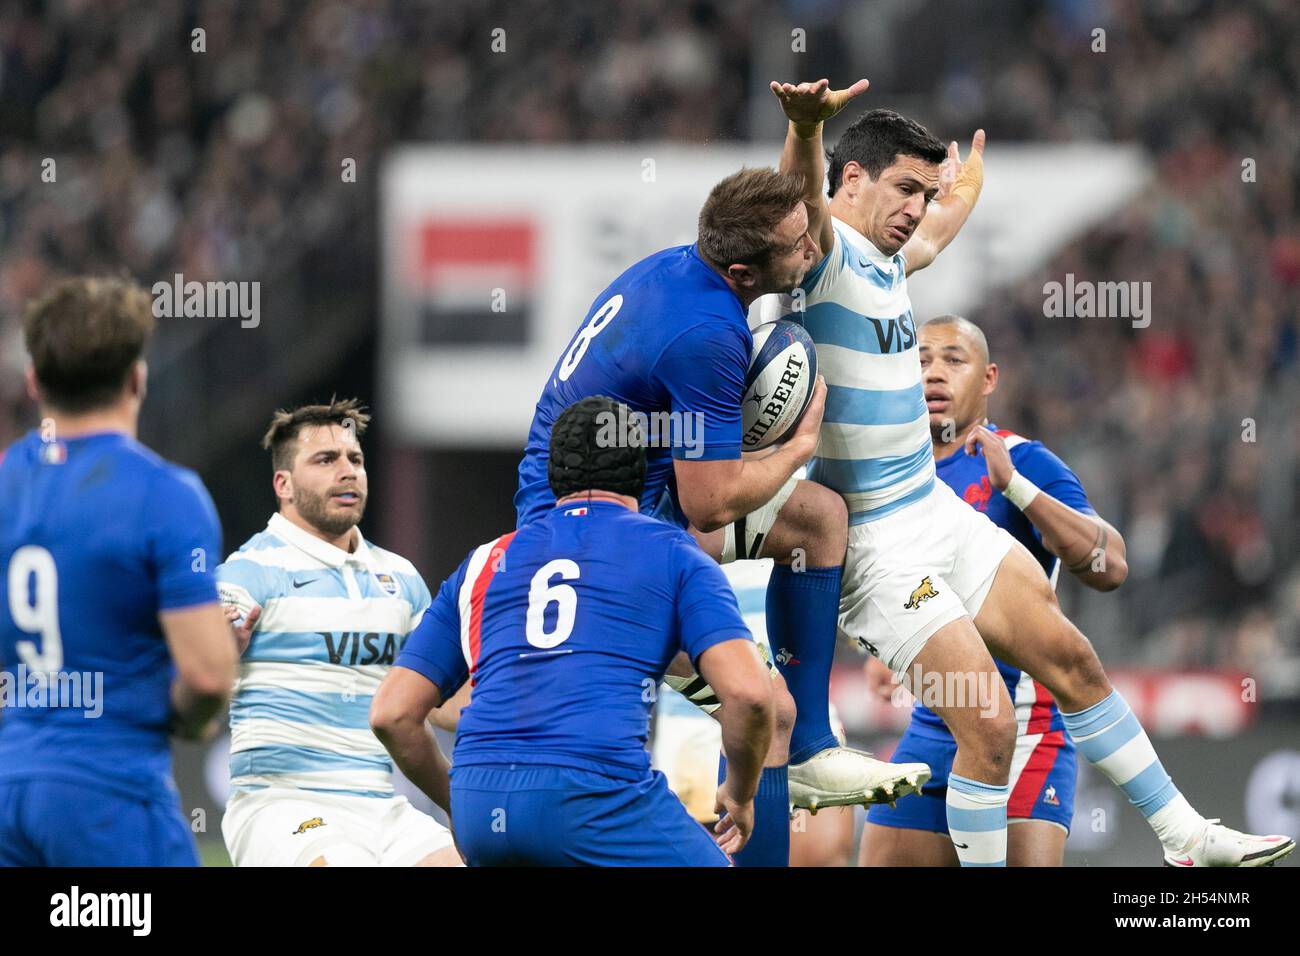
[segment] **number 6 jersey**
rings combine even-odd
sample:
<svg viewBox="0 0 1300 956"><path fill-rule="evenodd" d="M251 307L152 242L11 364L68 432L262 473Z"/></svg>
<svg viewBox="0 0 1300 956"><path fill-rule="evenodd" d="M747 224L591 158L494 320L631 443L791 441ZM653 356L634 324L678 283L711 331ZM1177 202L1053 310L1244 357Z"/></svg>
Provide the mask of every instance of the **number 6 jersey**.
<svg viewBox="0 0 1300 956"><path fill-rule="evenodd" d="M453 765L528 763L586 769L626 779L638 779L650 772L646 745L650 716L661 677L680 648L695 662L707 648L732 639L752 640L722 570L683 531L607 500L556 506L542 518L475 550L443 586L397 659L397 665L418 672L435 684L446 701L469 678L474 686L471 703L461 714Z"/></svg>

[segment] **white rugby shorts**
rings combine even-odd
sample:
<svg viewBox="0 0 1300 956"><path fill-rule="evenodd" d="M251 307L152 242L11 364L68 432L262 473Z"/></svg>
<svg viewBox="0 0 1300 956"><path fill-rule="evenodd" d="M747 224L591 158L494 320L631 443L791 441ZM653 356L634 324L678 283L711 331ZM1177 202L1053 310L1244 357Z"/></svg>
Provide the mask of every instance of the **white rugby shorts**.
<svg viewBox="0 0 1300 956"><path fill-rule="evenodd" d="M262 790L232 793L222 823L223 836L234 866L306 866L322 855L330 865L412 866L426 856L453 844L451 833L430 816L417 809L403 796L387 798L325 793L288 787L269 787Z"/></svg>
<svg viewBox="0 0 1300 956"><path fill-rule="evenodd" d="M850 526L838 625L843 636L856 640L898 674L906 672L925 643L941 627L964 616L975 617L992 586L999 565L1016 541L1010 534L961 499L943 481L936 479L931 494L875 521Z"/></svg>

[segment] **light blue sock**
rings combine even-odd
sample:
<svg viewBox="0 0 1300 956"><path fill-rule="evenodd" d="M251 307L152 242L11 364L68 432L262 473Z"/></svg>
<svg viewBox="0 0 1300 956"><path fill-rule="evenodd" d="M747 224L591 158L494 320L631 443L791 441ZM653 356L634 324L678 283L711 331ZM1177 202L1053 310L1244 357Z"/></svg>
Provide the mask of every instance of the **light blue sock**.
<svg viewBox="0 0 1300 956"><path fill-rule="evenodd" d="M1205 822L1182 795L1161 763L1147 734L1123 697L1113 689L1111 694L1098 703L1079 712L1062 713L1065 725L1078 750L1098 770L1123 790L1131 804L1140 810L1166 850L1179 851L1195 836Z"/></svg>
<svg viewBox="0 0 1300 956"><path fill-rule="evenodd" d="M1123 790L1131 803L1148 818L1180 794L1160 762L1146 733L1122 696L1114 690L1106 699L1082 711L1062 714L1065 725L1080 752L1095 767Z"/></svg>
<svg viewBox="0 0 1300 956"><path fill-rule="evenodd" d="M973 780L951 772L948 781L946 800L946 815L950 835L962 866L1006 867L1007 847L1007 806L1010 790L1009 785L994 785Z"/></svg>

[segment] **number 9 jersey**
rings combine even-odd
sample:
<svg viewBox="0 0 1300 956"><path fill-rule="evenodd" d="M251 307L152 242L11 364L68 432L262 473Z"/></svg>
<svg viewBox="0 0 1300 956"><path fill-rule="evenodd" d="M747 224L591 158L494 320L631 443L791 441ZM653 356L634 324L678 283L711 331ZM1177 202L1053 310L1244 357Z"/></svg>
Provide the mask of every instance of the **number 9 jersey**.
<svg viewBox="0 0 1300 956"><path fill-rule="evenodd" d="M174 672L158 613L218 602L214 571L220 559L220 527L211 499L196 474L163 460L124 433L105 432L49 442L33 431L10 447L0 461L0 607L0 865L195 865L194 843L173 783L169 736L170 688Z"/></svg>

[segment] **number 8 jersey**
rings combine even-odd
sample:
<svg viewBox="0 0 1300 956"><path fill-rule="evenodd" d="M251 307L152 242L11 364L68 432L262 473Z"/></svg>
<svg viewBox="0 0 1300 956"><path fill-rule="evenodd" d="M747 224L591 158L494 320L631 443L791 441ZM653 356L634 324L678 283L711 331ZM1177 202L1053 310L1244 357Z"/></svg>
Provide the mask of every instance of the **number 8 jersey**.
<svg viewBox="0 0 1300 956"><path fill-rule="evenodd" d="M515 500L519 528L545 514L555 502L546 477L551 426L567 406L586 397L605 395L646 416L641 425L648 444L646 481L641 503L643 513L653 513L662 505L664 492L674 490L672 459L723 460L740 458L742 430L741 402L753 343L744 306L720 275L701 259L695 245L674 247L656 253L631 266L599 295L555 366L537 404L519 474Z"/></svg>
<svg viewBox="0 0 1300 956"><path fill-rule="evenodd" d="M477 764L540 764L590 770L629 780L644 778L650 770L646 748L650 716L661 677L680 648L695 662L706 649L729 639L752 640L722 570L681 530L607 500L554 507L541 519L476 550L444 584L395 663L420 673L436 685L446 701L469 678L474 687L470 705L462 712L453 759L456 768Z"/></svg>

